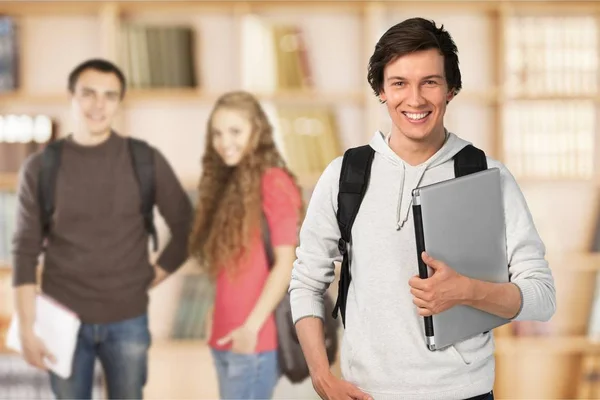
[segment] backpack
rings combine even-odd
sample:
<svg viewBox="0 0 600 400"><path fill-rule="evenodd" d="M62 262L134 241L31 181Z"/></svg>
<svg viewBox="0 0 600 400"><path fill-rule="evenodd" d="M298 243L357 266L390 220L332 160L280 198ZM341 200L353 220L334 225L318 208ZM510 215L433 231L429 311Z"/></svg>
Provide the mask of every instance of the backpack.
<svg viewBox="0 0 600 400"><path fill-rule="evenodd" d="M274 314L277 331L278 343L278 361L280 373L285 376L293 383L298 383L303 381L310 376L309 369L300 344L297 335L291 312L290 296L289 291L275 309ZM324 331L326 352L330 366L334 362L338 348L338 329L339 323L334 319L328 317L333 312L334 306L333 301L329 295L325 294L324 298L325 312L325 320L323 324ZM274 264L274 257L268 224L263 213L262 220L262 234L269 267L272 268Z"/></svg>
<svg viewBox="0 0 600 400"><path fill-rule="evenodd" d="M338 290L338 295L332 315L335 319L340 312L342 321L345 328L345 314L349 287L351 280L350 270L349 247L351 243L351 232L353 224L368 186L371 171L371 167L375 152L369 145L348 149L344 154L340 176L339 185L337 219L341 235L338 244L338 248L343 258ZM485 152L471 145L467 145L454 156L454 167L455 177L460 177L487 169L487 162Z"/></svg>
<svg viewBox="0 0 600 400"><path fill-rule="evenodd" d="M130 153L136 178L139 186L141 201L141 207L140 211L144 219L145 228L152 240L154 251L158 249L158 239L154 221L153 208L154 208L156 186L155 182L154 151L151 146L144 141L133 138L127 138ZM52 220L52 216L55 210L55 188L63 147L66 139L61 139L52 142L45 147L42 154L42 166L39 174L38 191L38 196L41 212L41 220L43 236L47 237L50 231Z"/></svg>

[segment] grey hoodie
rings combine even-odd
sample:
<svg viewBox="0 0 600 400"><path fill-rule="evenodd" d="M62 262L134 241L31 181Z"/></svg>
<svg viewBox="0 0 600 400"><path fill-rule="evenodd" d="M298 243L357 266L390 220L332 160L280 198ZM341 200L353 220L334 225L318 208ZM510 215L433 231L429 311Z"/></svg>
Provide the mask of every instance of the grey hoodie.
<svg viewBox="0 0 600 400"><path fill-rule="evenodd" d="M370 183L352 230L351 265L352 280L349 289L346 313L346 325L341 351L342 376L377 399L464 399L489 392L494 384L494 342L491 333L479 335L442 350L432 352L426 349L423 322L413 303L408 280L418 272L412 208L412 188L454 178L453 156L469 143L449 132L444 146L427 161L417 166L410 166L391 150L384 135L377 131L370 144L376 152L372 167ZM294 321L309 316L324 317L322 294L334 279L334 261L341 261L337 245L340 234L336 219L338 186L342 157L332 162L324 172L314 190L300 234L300 240L290 286L291 302ZM545 258L545 248L536 230L524 198L513 177L502 164L488 157L488 167L500 167L507 229L507 247L511 280L521 290L523 305L516 319L547 321L555 312L555 291L553 278Z"/></svg>

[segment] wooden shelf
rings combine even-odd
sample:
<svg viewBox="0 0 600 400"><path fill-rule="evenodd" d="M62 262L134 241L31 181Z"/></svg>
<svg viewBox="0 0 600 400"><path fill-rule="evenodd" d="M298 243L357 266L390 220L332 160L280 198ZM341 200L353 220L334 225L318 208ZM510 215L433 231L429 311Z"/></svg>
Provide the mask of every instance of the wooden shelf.
<svg viewBox="0 0 600 400"><path fill-rule="evenodd" d="M207 1L130 1L53 1L7 1L0 4L0 13L15 15L68 15L97 14L106 6L116 6L120 13L173 11L180 12L233 10L242 8L253 11L270 10L278 8L327 9L343 10L362 12L364 8L368 7L373 3L367 0L348 2L334 1L330 0L315 2L309 2L294 0L279 1L275 0L217 1L213 0ZM542 3L519 0L503 1L479 1L475 2L466 0L452 1L438 0L427 2L427 7L444 11L468 10L482 12L500 10L507 12L524 11L531 13L541 12L546 13L578 13L587 12L598 9L598 5L592 2L578 1L569 1ZM416 0L380 0L378 3L391 8L401 8L406 9L423 7L423 2Z"/></svg>
<svg viewBox="0 0 600 400"><path fill-rule="evenodd" d="M553 253L549 251L546 256L546 258L550 264L550 268L558 272L559 271L569 270L574 272L591 271L600 271L600 253L595 253L591 252L587 253L581 252L567 252Z"/></svg>
<svg viewBox="0 0 600 400"><path fill-rule="evenodd" d="M315 173L316 174L311 174L297 175L298 184L303 188L306 189L313 189L321 175L319 172L319 174Z"/></svg>
<svg viewBox="0 0 600 400"><path fill-rule="evenodd" d="M556 94L528 94L514 95L506 94L502 95L500 101L504 102L519 101L589 101L600 102L600 96L595 94L564 94L558 93Z"/></svg>
<svg viewBox="0 0 600 400"><path fill-rule="evenodd" d="M16 190L18 182L18 173L0 173L0 190L7 191L12 191ZM0 268L2 267L0 264Z"/></svg>
<svg viewBox="0 0 600 400"><path fill-rule="evenodd" d="M252 92L262 101L274 102L280 104L293 104L297 105L308 104L320 104L355 103L362 104L365 100L365 95L361 92L327 92L316 90L300 90L298 91L282 91L271 93L260 93ZM208 93L196 88L154 88L150 89L129 89L125 95L124 106L130 106L142 102L160 101L173 102L197 102L214 103L225 91L214 93ZM67 104L69 98L67 93L31 94L17 91L0 94L0 106L4 104L10 105L19 104L31 105L50 104Z"/></svg>
<svg viewBox="0 0 600 400"><path fill-rule="evenodd" d="M521 337L507 337L495 338L496 350L496 355L504 355L538 353L550 354L565 353L600 353L600 341L593 340L585 336L559 337L536 336L528 337L525 336Z"/></svg>
<svg viewBox="0 0 600 400"><path fill-rule="evenodd" d="M553 184L574 183L578 183L594 185L595 183L595 179L590 177L591 178L584 178L579 176L567 177L550 177L522 176L514 176L519 185L534 184Z"/></svg>
<svg viewBox="0 0 600 400"><path fill-rule="evenodd" d="M297 180L299 185L304 189L313 189L321 175L319 172L314 174L308 174L296 175ZM186 191L193 191L197 190L198 181L199 177L193 178L189 177L181 178L182 185Z"/></svg>

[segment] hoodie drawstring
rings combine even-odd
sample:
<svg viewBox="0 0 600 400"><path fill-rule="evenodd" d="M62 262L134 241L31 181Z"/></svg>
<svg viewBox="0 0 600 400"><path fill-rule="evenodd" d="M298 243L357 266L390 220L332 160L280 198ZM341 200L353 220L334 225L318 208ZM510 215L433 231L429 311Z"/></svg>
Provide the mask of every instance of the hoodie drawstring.
<svg viewBox="0 0 600 400"><path fill-rule="evenodd" d="M406 168L403 162L402 178L401 181L398 205L397 209L397 213L396 222L397 220L396 230L400 230L404 225L408 219L410 212L410 208L412 204L412 195L410 196L410 200L407 209L405 213L404 218L401 219L401 209L402 205L404 184L405 176L405 170ZM420 187L419 186L427 168L427 166L422 166L416 185L415 184L414 188ZM412 188L411 191L412 194Z"/></svg>

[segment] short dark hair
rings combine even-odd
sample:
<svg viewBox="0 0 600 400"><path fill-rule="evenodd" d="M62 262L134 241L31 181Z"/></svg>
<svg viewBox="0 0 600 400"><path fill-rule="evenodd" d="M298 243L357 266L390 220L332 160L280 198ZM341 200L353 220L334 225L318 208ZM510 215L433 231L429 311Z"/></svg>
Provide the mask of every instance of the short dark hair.
<svg viewBox="0 0 600 400"><path fill-rule="evenodd" d="M99 59L91 59L83 62L73 69L68 78L68 90L72 93L74 93L76 84L81 74L85 71L90 69L102 72L115 74L120 81L121 89L121 100L124 96L126 91L126 80L122 71L113 63L107 60L97 58Z"/></svg>
<svg viewBox="0 0 600 400"><path fill-rule="evenodd" d="M444 72L449 89L456 94L461 90L462 86L457 47L450 35L443 27L437 28L435 22L421 18L411 18L397 24L390 28L379 40L369 61L367 79L376 96L379 96L383 88L383 79L385 66L399 57L414 52L432 49L437 49L444 58Z"/></svg>

